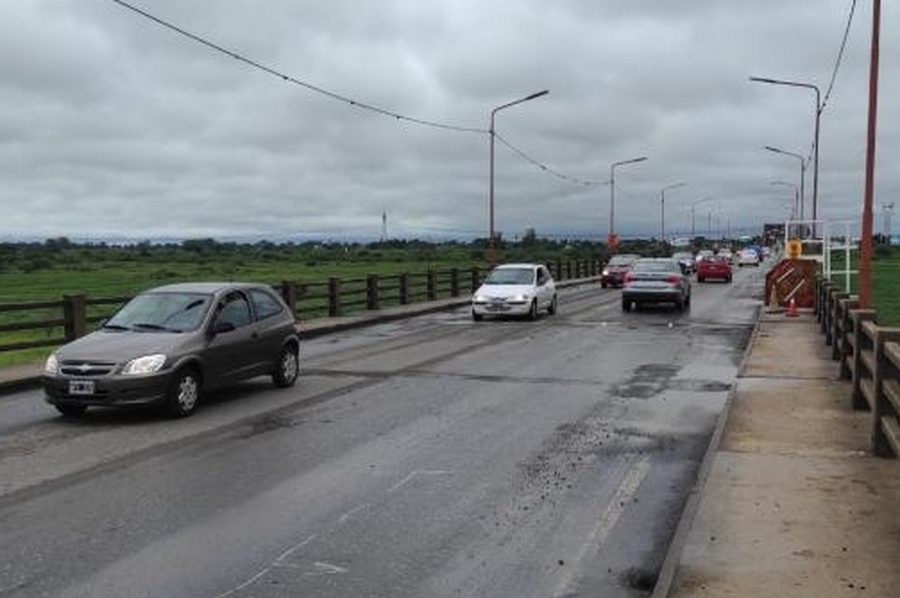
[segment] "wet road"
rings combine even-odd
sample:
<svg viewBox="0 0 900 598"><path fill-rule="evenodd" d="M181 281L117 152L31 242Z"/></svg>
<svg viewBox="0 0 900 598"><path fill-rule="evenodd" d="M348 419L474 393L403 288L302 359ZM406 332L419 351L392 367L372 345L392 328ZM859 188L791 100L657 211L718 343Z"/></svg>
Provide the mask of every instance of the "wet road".
<svg viewBox="0 0 900 598"><path fill-rule="evenodd" d="M304 376L295 389L273 390L267 380L254 381L210 400L192 419L172 421L146 414L92 411L84 421L63 420L32 391L0 399L0 597L253 597L648 596L707 444L724 405L762 299L763 269L736 270L734 284L697 284L689 313L654 308L623 314L618 292L589 285L560 293L560 315L532 321L471 321L465 309L313 339L303 346Z"/></svg>

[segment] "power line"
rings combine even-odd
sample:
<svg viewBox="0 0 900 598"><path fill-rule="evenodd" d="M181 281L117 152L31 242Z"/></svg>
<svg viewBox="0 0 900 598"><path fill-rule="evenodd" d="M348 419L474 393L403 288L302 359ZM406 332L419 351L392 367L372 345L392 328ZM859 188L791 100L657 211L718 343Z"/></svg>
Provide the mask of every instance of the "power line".
<svg viewBox="0 0 900 598"><path fill-rule="evenodd" d="M452 125L408 116L380 107L353 99L301 80L258 62L226 48L153 15L123 0L110 0L114 3L185 37L261 71L325 96L348 104L354 107L415 124L459 132L478 133L489 133L485 129Z"/></svg>
<svg viewBox="0 0 900 598"><path fill-rule="evenodd" d="M563 180L579 185L585 186L602 185L608 185L610 181L595 181L583 179L561 173L555 170L535 159L509 142L500 135L495 132L495 136L500 142L525 160L551 175Z"/></svg>
<svg viewBox="0 0 900 598"><path fill-rule="evenodd" d="M857 3L857 0L853 0L848 17L847 22L837 58L836 59L830 82L821 105L818 109L822 112L831 95L846 46Z"/></svg>

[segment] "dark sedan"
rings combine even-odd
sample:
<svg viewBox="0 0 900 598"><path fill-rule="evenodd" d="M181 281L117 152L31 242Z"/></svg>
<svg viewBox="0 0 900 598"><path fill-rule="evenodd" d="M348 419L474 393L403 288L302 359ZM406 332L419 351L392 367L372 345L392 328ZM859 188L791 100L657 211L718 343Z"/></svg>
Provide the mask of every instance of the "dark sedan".
<svg viewBox="0 0 900 598"><path fill-rule="evenodd" d="M613 256L601 272L601 287L605 288L608 286L617 287L621 287L624 281L626 275L631 269L635 261L640 256L629 254L621 254Z"/></svg>
<svg viewBox="0 0 900 598"><path fill-rule="evenodd" d="M162 405L172 416L188 416L195 410L202 392L261 375L270 375L277 387L291 387L299 376L299 339L293 313L272 288L262 284L223 282L173 284L152 289L135 296L97 330L59 348L47 360L42 378L47 401L65 415L82 415L89 406L111 406Z"/></svg>

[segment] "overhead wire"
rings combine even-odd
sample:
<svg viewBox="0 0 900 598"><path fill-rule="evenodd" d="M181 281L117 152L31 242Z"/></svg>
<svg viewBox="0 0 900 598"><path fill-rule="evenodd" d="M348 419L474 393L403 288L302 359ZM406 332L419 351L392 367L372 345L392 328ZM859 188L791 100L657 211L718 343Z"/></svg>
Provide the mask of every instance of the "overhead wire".
<svg viewBox="0 0 900 598"><path fill-rule="evenodd" d="M409 116L345 96L291 76L211 41L160 18L123 0L110 0L114 3L187 38L254 68L314 92L364 110L391 117L398 120L451 131L484 134L489 132L485 129L453 125Z"/></svg>
<svg viewBox="0 0 900 598"><path fill-rule="evenodd" d="M226 55L251 67L332 99L346 103L354 107L399 120L430 127L458 132L485 134L491 133L487 129L454 125L410 116L354 99L302 80L254 60L154 15L124 0L110 0L115 4L176 33L215 51ZM587 186L609 184L608 181L591 181L564 174L555 170L535 159L510 143L495 132L495 137L515 153L541 170L551 175L574 184Z"/></svg>

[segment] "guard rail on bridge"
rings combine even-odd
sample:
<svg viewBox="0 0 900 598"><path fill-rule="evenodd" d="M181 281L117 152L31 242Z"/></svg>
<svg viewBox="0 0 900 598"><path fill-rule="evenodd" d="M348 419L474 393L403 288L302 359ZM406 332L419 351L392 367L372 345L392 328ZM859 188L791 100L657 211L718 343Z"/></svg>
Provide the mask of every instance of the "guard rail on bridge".
<svg viewBox="0 0 900 598"><path fill-rule="evenodd" d="M820 277L816 285L816 317L825 336L825 342L832 347L832 358L840 362L840 378L852 381L850 400L855 408L871 410L872 414L871 447L877 456L896 458L900 455L900 328L878 326L876 310L859 309L858 298L843 290L835 283Z"/></svg>

